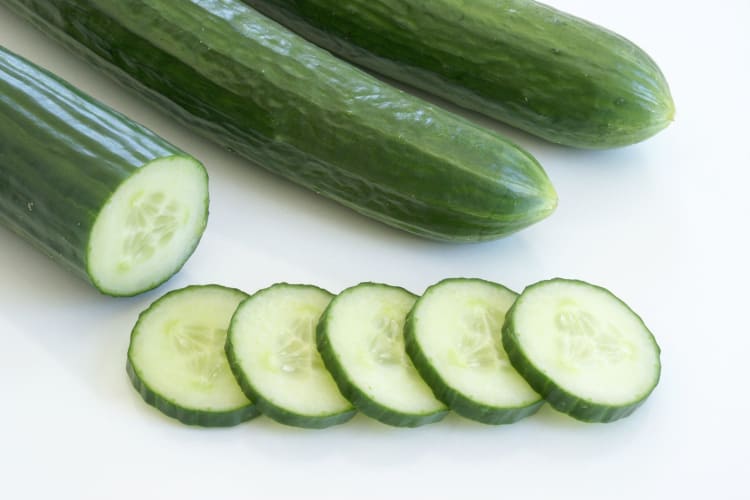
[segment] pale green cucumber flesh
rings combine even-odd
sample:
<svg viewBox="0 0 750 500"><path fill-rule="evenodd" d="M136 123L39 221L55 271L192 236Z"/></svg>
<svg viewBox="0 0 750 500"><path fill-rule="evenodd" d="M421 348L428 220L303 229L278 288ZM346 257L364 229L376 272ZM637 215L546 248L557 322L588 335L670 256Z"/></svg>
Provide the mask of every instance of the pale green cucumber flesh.
<svg viewBox="0 0 750 500"><path fill-rule="evenodd" d="M413 427L439 421L446 415L448 408L437 399L412 364L405 351L402 329L407 314L416 301L416 296L401 288L373 283L363 283L342 291L331 303L318 324L317 335L318 348L325 363L342 392L362 413L389 425Z"/></svg>
<svg viewBox="0 0 750 500"><path fill-rule="evenodd" d="M325 368L315 345L315 328L320 317L332 298L331 294L315 286L280 283L256 293L240 305L233 317L225 348L231 369L244 392L255 402L262 413L283 424L311 428L322 428L346 422L355 414L355 409L341 394L331 376Z"/></svg>
<svg viewBox="0 0 750 500"><path fill-rule="evenodd" d="M129 295L156 287L179 270L195 248L206 226L208 213L208 195L207 176L201 165L191 159L175 156L156 160L142 167L119 186L103 206L92 227L87 246L86 265L91 281L102 291L115 295Z"/></svg>
<svg viewBox="0 0 750 500"><path fill-rule="evenodd" d="M202 426L232 426L256 416L259 411L243 394L232 373L224 353L225 339L231 318L238 304L248 295L238 290L216 285L196 285L170 292L160 298L141 314L132 332L127 361L127 372L134 386L144 400L165 414L187 424Z"/></svg>
<svg viewBox="0 0 750 500"><path fill-rule="evenodd" d="M541 407L543 400L512 367L502 346L501 331L506 313L518 295L498 284L483 280L457 278L444 280L428 288L409 313L404 331L407 351L422 377L430 386L437 397L458 414L487 424L503 424L512 423L534 413Z"/></svg>
<svg viewBox="0 0 750 500"><path fill-rule="evenodd" d="M553 279L535 284L526 288L508 313L503 329L503 344L512 364L537 392L543 395L553 407L580 420L594 422L609 422L629 415L641 405L656 387L661 371L660 350L653 336L636 313L606 289L577 280Z"/></svg>

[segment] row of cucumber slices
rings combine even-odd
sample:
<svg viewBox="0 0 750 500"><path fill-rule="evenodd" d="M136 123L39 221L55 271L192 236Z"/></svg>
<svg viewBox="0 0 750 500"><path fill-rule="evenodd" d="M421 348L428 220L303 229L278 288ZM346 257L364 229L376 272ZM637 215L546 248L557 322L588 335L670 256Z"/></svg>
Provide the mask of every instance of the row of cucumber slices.
<svg viewBox="0 0 750 500"><path fill-rule="evenodd" d="M544 402L582 421L607 422L627 416L640 406L656 386L660 373L660 350L650 331L632 310L608 290L577 280L555 279L532 284L519 295L498 284L480 279L449 278L428 288L420 298L400 287L366 282L347 289L336 296L316 286L280 283L250 295L236 289L215 285L195 285L165 294L141 314L132 332L127 363L129 378L146 402L184 423L205 426L232 426L262 413L283 424L311 428L322 428L348 421L358 411L389 425L412 427L439 421L451 410L465 417L488 424L508 424L535 413Z"/></svg>

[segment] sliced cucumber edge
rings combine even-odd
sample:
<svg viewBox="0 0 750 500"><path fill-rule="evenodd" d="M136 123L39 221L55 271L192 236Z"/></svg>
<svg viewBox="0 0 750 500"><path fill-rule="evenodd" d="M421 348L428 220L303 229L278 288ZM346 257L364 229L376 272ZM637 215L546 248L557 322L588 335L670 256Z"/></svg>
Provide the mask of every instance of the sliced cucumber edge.
<svg viewBox="0 0 750 500"><path fill-rule="evenodd" d="M257 407L253 404L222 412L202 411L194 409L186 409L153 390L142 379L128 357L126 364L126 371L133 386L145 402L158 410L166 416L176 419L184 424L202 427L232 427L257 417L260 413Z"/></svg>

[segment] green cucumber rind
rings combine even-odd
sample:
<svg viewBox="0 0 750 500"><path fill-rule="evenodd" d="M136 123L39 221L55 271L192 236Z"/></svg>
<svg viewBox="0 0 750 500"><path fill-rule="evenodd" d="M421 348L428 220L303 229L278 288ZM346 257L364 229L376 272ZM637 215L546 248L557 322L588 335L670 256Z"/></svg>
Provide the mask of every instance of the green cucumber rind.
<svg viewBox="0 0 750 500"><path fill-rule="evenodd" d="M449 412L448 408L429 413L419 414L403 413L381 404L371 398L363 391L350 381L345 368L338 358L330 342L327 331L329 314L336 299L345 293L345 290L335 298L324 312L319 321L316 330L317 347L325 366L331 374L343 396L347 399L362 413L384 424L399 427L417 427L437 422L443 419ZM400 287L396 287L412 295L412 293ZM375 285L377 283L361 283L360 285L370 284Z"/></svg>
<svg viewBox="0 0 750 500"><path fill-rule="evenodd" d="M523 292L508 311L502 331L503 346L513 367L518 371L534 390L541 394L550 405L557 410L581 421L593 423L606 423L618 420L630 415L644 403L658 384L661 370L661 364L652 387L636 400L622 405L607 405L581 399L567 391L552 380L538 367L531 362L521 346L514 327L516 309L523 299ZM580 280L554 278L535 283L526 287L525 292L533 287L540 286L553 281L563 281L580 283L584 285L602 290L621 303L637 317L645 330L651 333L646 326L641 317L624 302L605 288ZM661 352L655 338L650 334L657 354Z"/></svg>
<svg viewBox="0 0 750 500"><path fill-rule="evenodd" d="M319 416L303 415L285 409L275 404L261 393L254 385L243 369L235 351L232 339L232 334L235 318L230 323L229 331L225 345L225 351L230 368L243 392L257 407L260 413L281 424L302 428L321 429L345 423L355 416L357 412L356 408L342 412ZM247 300L251 300L253 296L269 288L257 292L243 301L238 306L238 311ZM330 294L325 289L312 285L304 285L322 290ZM286 283L279 283L271 286L286 285Z"/></svg>
<svg viewBox="0 0 750 500"><path fill-rule="evenodd" d="M253 404L224 412L199 411L182 407L152 389L141 379L132 363L128 359L126 365L126 371L133 386L146 403L154 407L164 414L185 424L204 427L231 427L252 419L260 414L257 407Z"/></svg>
<svg viewBox="0 0 750 500"><path fill-rule="evenodd" d="M141 377L131 359L132 340L127 354L126 369L127 374L133 386L147 404L151 405L164 414L185 424L203 427L231 427L252 419L260 414L254 403L225 411L203 411L195 409L185 408L151 388ZM148 308L141 312L130 336L134 335L141 321L151 309L163 299L174 294L193 288L218 287L224 289L228 288L221 285L192 285L187 287L170 291L152 303ZM238 289L231 289L241 293L245 293Z"/></svg>
<svg viewBox="0 0 750 500"><path fill-rule="evenodd" d="M417 316L419 300L409 313L404 326L404 334L406 351L420 375L430 387L437 398L458 414L466 418L490 425L512 424L537 412L543 405L545 401L542 399L529 405L514 407L495 407L473 400L455 389L443 378L427 358L418 341L416 331ZM467 278L447 278L428 288L422 297L427 297L431 288L446 282L461 280L467 280ZM499 284L481 279L470 279L474 281L480 281L499 287L506 288Z"/></svg>

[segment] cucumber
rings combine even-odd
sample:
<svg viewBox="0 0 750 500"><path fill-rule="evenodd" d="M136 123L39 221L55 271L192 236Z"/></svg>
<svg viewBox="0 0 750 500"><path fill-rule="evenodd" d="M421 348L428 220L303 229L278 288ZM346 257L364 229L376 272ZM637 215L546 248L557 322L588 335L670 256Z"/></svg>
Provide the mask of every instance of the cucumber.
<svg viewBox="0 0 750 500"><path fill-rule="evenodd" d="M575 147L599 149L629 145L650 137L666 127L673 119L674 105L667 82L656 63L641 49L625 38L589 22L540 3L527 0L346 0L245 0L248 4L337 55L352 62L553 142Z"/></svg>
<svg viewBox="0 0 750 500"><path fill-rule="evenodd" d="M451 278L442 281L428 288L409 313L404 330L406 349L418 371L438 398L458 414L488 424L509 424L535 413L544 401L512 367L502 346L501 331L506 312L516 300L517 294L498 284L478 279Z"/></svg>
<svg viewBox="0 0 750 500"><path fill-rule="evenodd" d="M132 332L127 359L127 372L133 385L147 403L155 407L163 413L186 424L212 427L237 425L258 415L258 409L244 395L233 376L224 353L224 346L230 321L239 303L247 298L247 294L239 290L216 285L195 285L170 292L157 300L141 314Z"/></svg>
<svg viewBox="0 0 750 500"><path fill-rule="evenodd" d="M255 402L262 413L283 424L309 428L322 428L346 422L355 415L355 409L342 395L324 366L315 346L315 328L322 313L333 297L329 292L314 286L280 283L258 292L241 304L233 316L225 348L232 371L246 395Z"/></svg>
<svg viewBox="0 0 750 500"><path fill-rule="evenodd" d="M508 312L503 328L503 345L513 366L554 408L582 421L593 422L609 422L628 416L640 406L656 387L660 376L660 350L653 336L638 315L623 302L606 289L581 281L560 278L537 283L526 288Z"/></svg>
<svg viewBox="0 0 750 500"><path fill-rule="evenodd" d="M118 296L135 295L160 285L180 269L195 249L205 229L208 213L208 179L204 167L196 160L148 130L77 90L65 82L30 62L0 47L0 222L60 264L91 283L102 293Z"/></svg>
<svg viewBox="0 0 750 500"><path fill-rule="evenodd" d="M477 241L502 237L540 220L553 212L558 198L540 164L529 154L501 136L384 83L297 36L237 0L46 0L0 0L19 14L121 82L132 87L163 110L198 133L268 169L370 217L421 236L448 241Z"/></svg>
<svg viewBox="0 0 750 500"><path fill-rule="evenodd" d="M371 283L363 283L342 291L327 308L317 327L317 340L318 348L326 366L332 374L342 393L363 413L381 422L395 426L414 427L439 421L447 414L448 408L437 399L411 363L405 351L402 329L407 314L418 298L404 289L387 285Z"/></svg>

